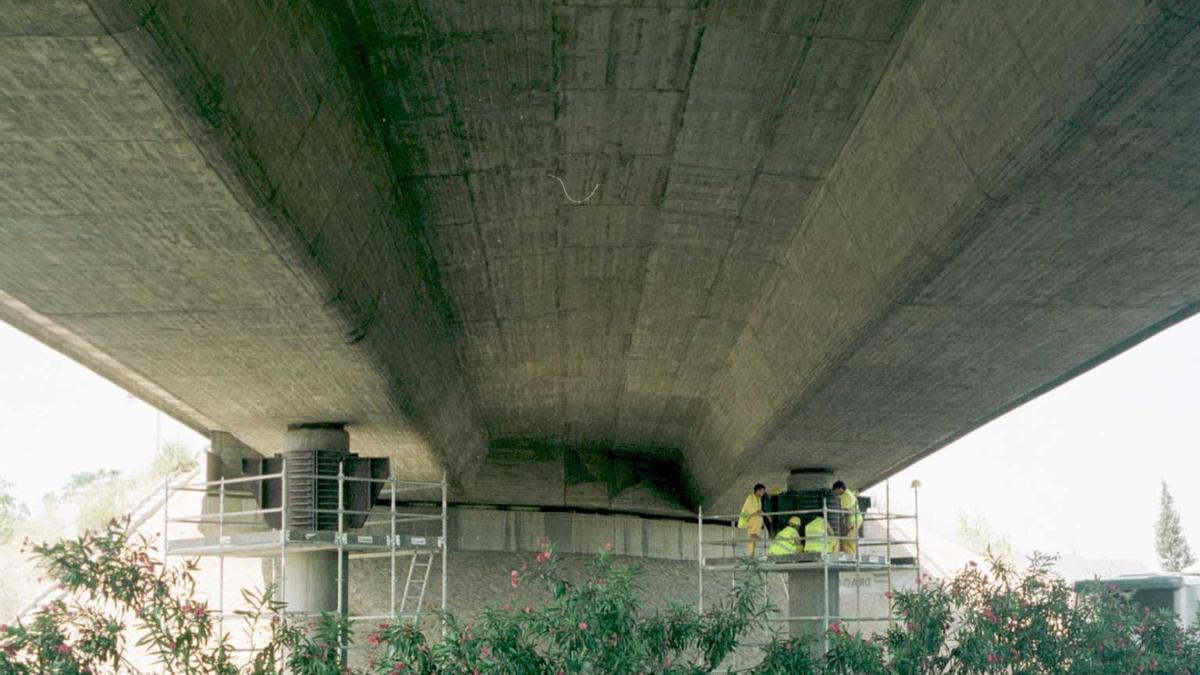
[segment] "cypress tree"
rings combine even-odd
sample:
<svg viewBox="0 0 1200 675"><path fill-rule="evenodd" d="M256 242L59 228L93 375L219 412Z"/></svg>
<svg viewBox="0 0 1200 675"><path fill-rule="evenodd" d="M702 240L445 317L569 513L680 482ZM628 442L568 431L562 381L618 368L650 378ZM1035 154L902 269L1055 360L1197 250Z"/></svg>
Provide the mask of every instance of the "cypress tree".
<svg viewBox="0 0 1200 675"><path fill-rule="evenodd" d="M1195 563L1195 559L1185 538L1182 529L1179 515L1175 508L1173 499L1164 480L1162 488L1160 512L1156 525L1156 549L1162 565L1167 571L1178 572Z"/></svg>

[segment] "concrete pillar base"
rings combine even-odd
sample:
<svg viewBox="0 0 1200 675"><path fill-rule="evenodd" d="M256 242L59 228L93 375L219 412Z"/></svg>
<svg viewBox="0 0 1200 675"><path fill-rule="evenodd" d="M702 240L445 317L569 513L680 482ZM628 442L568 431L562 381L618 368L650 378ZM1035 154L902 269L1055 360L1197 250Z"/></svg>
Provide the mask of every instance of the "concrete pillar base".
<svg viewBox="0 0 1200 675"><path fill-rule="evenodd" d="M286 572L283 601L287 603L286 612L309 613L314 614L322 612L336 613L338 609L338 553L334 550L313 552L290 552L286 554ZM348 584L349 562L348 555L344 554L343 572L346 576L341 585L342 602L341 607L344 613L348 605Z"/></svg>
<svg viewBox="0 0 1200 675"><path fill-rule="evenodd" d="M839 571L832 569L828 569L828 593L826 593L826 572L821 569L789 571L787 577L790 617L820 617L826 613L826 597L828 597L828 611L831 622L840 615L839 591L840 587ZM824 622L819 618L814 620L790 621L789 633L792 637L819 640L823 637Z"/></svg>

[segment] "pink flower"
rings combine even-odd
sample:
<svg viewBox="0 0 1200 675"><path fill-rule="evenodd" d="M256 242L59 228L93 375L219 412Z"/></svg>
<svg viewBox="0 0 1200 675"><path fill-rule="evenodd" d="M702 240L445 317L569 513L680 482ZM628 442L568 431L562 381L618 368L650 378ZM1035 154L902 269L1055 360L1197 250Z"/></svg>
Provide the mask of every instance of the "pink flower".
<svg viewBox="0 0 1200 675"><path fill-rule="evenodd" d="M502 604L502 609L506 611L510 611L512 608L511 604L507 603L506 602L503 606Z"/></svg>
<svg viewBox="0 0 1200 675"><path fill-rule="evenodd" d="M6 624L0 624L0 633L4 633L9 632L9 626Z"/></svg>
<svg viewBox="0 0 1200 675"><path fill-rule="evenodd" d="M604 550L607 551L612 551L614 547L613 546L612 542L606 542L604 545Z"/></svg>
<svg viewBox="0 0 1200 675"><path fill-rule="evenodd" d="M834 621L829 626L829 631L836 635L841 635L843 631L840 622Z"/></svg>
<svg viewBox="0 0 1200 675"><path fill-rule="evenodd" d="M393 667L393 673L398 673L406 668L405 664L397 662Z"/></svg>
<svg viewBox="0 0 1200 675"><path fill-rule="evenodd" d="M60 643L55 648L56 652L61 655L65 655L69 653L70 649L66 644Z"/></svg>
<svg viewBox="0 0 1200 675"><path fill-rule="evenodd" d="M994 654L988 654L987 659L988 663L995 663L998 659L998 657Z"/></svg>
<svg viewBox="0 0 1200 675"><path fill-rule="evenodd" d="M378 646L381 641L379 636L376 632L369 635L368 640L369 643L374 646Z"/></svg>
<svg viewBox="0 0 1200 675"><path fill-rule="evenodd" d="M537 562L540 563L544 562L550 558L550 553L546 551L542 551L537 554L536 559Z"/></svg>
<svg viewBox="0 0 1200 675"><path fill-rule="evenodd" d="M578 625L579 630L584 631L582 630L587 630L588 626L589 625L585 622L580 622Z"/></svg>
<svg viewBox="0 0 1200 675"><path fill-rule="evenodd" d="M481 657L485 658L489 658L491 656L491 652L490 648L485 644L481 649Z"/></svg>
<svg viewBox="0 0 1200 675"><path fill-rule="evenodd" d="M513 588L517 588L519 584L518 579L519 575L516 569L511 571L511 585Z"/></svg>

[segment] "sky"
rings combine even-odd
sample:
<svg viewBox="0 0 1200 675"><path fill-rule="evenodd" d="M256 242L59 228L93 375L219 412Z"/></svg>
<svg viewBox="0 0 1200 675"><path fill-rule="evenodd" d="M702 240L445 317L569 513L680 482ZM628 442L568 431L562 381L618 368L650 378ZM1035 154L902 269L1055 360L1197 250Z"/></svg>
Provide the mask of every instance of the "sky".
<svg viewBox="0 0 1200 675"><path fill-rule="evenodd" d="M1200 555L1200 456L1197 431L1200 414L1200 316L1173 327L1079 377L976 430L892 478L893 500L899 510L911 506L910 481L920 479L920 526L953 541L960 514L981 515L995 531L1008 537L1019 552L1073 553L1090 558L1134 559L1154 570L1158 565L1154 549L1154 524L1159 509L1161 480L1168 480L1192 550ZM177 441L199 449L207 440L76 363L0 321L0 427L4 438L0 454L0 477L14 484L13 493L32 508L40 507L41 496L63 486L74 472L109 467L133 474L147 466L155 453L156 421L161 421L161 442Z"/></svg>
<svg viewBox="0 0 1200 675"><path fill-rule="evenodd" d="M73 473L111 467L131 476L148 467L155 455L156 425L161 419L161 442L183 442L195 450L208 444L206 439L79 364L0 321L0 439L0 478L14 484L10 492L33 509L41 508L42 496L63 487Z"/></svg>
<svg viewBox="0 0 1200 675"><path fill-rule="evenodd" d="M920 479L919 511L921 527L953 540L960 513L982 515L993 529L1008 537L1018 551L1075 554L1089 558L1137 560L1152 570L1160 569L1154 549L1154 526L1160 507L1161 481L1167 480L1192 551L1200 558L1200 424L1200 319L1199 315L1166 330L1122 354L967 435L891 478L892 499L898 510L912 504L910 482Z"/></svg>

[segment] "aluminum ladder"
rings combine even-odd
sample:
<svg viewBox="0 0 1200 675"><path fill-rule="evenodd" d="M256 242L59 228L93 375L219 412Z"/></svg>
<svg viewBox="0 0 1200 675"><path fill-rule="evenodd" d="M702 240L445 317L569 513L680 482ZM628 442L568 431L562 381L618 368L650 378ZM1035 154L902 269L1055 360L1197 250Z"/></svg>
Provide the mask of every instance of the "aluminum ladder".
<svg viewBox="0 0 1200 675"><path fill-rule="evenodd" d="M434 552L426 552L414 551L410 563L398 612L401 617L412 617L414 624L419 618L434 560Z"/></svg>

